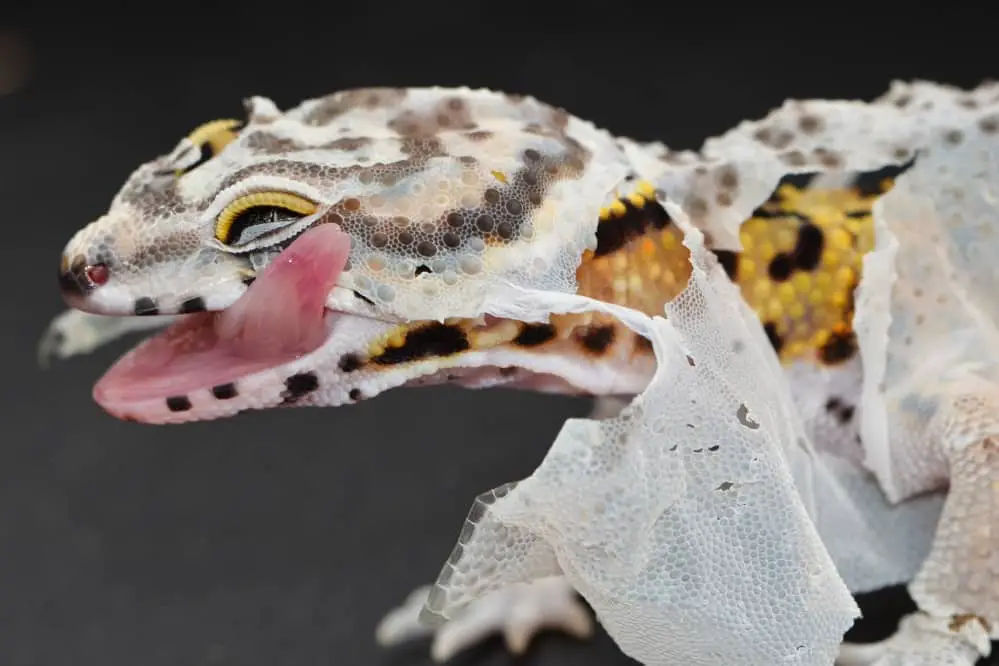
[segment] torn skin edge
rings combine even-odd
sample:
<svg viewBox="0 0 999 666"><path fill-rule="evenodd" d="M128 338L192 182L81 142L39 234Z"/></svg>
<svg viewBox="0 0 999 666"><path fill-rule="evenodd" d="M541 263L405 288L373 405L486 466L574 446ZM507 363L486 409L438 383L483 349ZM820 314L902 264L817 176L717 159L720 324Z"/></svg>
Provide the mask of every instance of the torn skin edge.
<svg viewBox="0 0 999 666"><path fill-rule="evenodd" d="M651 601L643 604L646 623L638 627L619 612L626 600L602 593L586 576L587 566L598 566L592 558L581 560L573 557L573 548L592 549L596 543L586 538L586 545L572 542L572 525L536 524L538 506L525 495L519 509L514 508L517 496L527 494L542 481L546 467L562 454L562 445L571 446L567 439L577 435L599 446L601 425L590 419L573 419L567 422L548 455L531 477L480 496L474 504L455 550L442 572L421 614L421 621L434 625L451 619L468 604L492 590L549 575L563 573L592 606L608 632L625 653L648 664L661 663L662 656L670 653L676 658L677 643L650 649L650 637L668 635L670 630L655 632L665 626L660 620L674 608ZM792 525L785 525L788 538L798 544L801 565L808 557L813 566L806 575L803 571L793 572L805 597L799 600L798 627L808 627L811 615L822 615L825 626L811 625L814 634L774 649L800 663L822 663L822 657L834 658L844 634L860 613L836 569L802 503L784 452L779 446L769 451L776 466L776 478L758 480L779 487L783 492ZM682 334L662 317L651 318L631 310L574 296L554 298L559 301L558 312L593 310L609 312L639 333L649 337L660 365L657 373L660 377L688 360ZM685 230L696 279L692 277L688 290L703 281L732 287L722 276L721 269L702 246L702 235L694 229ZM482 553L492 564L486 573L468 570L467 560L475 558L478 536L487 540L498 532L509 537L504 543L519 538L520 546L515 550L524 557L521 561L503 561L500 553ZM520 309L547 307L551 312L552 295L521 293L506 317ZM629 418L641 418L652 398L649 393L660 388L655 380L625 410ZM787 636L789 627L778 626L758 633L775 636ZM569 497L592 498L593 493L578 487ZM617 576L628 576L639 572L615 568ZM544 541L544 532L558 534L556 542ZM737 643L746 639L734 627L732 637ZM685 657L696 660L698 652L695 646ZM724 615L739 616L737 609L728 608ZM762 421L773 423L775 415L769 412ZM816 614L810 610L818 602L822 611ZM763 664L775 655L771 654L762 661L742 661ZM686 219L680 211L669 211L680 219ZM736 570L745 563L729 562ZM766 339L761 328L756 339ZM575 506L579 503L567 502L562 506ZM610 607L604 601L608 599L615 599ZM641 479L634 479L634 483L641 487ZM706 277L713 272L717 279Z"/></svg>

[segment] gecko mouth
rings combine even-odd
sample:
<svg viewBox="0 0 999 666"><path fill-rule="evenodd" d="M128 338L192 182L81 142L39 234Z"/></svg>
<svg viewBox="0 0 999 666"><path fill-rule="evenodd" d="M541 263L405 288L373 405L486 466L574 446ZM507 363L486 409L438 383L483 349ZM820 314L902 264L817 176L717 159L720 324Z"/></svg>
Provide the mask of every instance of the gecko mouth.
<svg viewBox="0 0 999 666"><path fill-rule="evenodd" d="M303 233L266 268L238 301L224 311L201 313L186 317L159 334L141 343L113 365L94 387L94 400L106 409L128 403L172 396L182 396L199 389L224 386L242 377L287 363L314 351L323 344L338 314L325 308L327 297L344 269L350 249L350 237L334 224L322 224Z"/></svg>

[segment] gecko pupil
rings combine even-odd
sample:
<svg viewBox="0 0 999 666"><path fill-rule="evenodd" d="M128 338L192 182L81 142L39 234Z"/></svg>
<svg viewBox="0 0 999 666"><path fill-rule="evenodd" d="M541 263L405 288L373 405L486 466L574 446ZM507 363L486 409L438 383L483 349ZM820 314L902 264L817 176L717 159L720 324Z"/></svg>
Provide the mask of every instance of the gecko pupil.
<svg viewBox="0 0 999 666"><path fill-rule="evenodd" d="M278 206L256 206L237 215L229 228L227 243L243 243L251 241L269 232L279 229L304 216L294 211Z"/></svg>

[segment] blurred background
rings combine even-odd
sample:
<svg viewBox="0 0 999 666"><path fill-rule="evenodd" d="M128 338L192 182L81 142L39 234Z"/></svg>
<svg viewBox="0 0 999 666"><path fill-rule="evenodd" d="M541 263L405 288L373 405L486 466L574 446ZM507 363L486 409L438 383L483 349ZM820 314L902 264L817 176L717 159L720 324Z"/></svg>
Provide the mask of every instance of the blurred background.
<svg viewBox="0 0 999 666"><path fill-rule="evenodd" d="M788 97L875 97L894 79L926 78L969 87L998 73L988 22L969 13L945 15L936 7L791 6L751 15L753 7L710 3L455 2L271 3L30 4L0 7L0 248L6 268L0 339L0 663L4 666L429 665L427 641L383 651L374 642L374 626L386 611L439 572L476 494L531 473L566 417L586 414L586 401L521 393L438 388L398 391L339 410L279 410L211 423L159 428L115 421L91 402L91 385L132 340L39 370L35 346L48 321L62 309L55 278L59 252L74 230L100 214L134 167L163 152L203 120L242 114L241 99L259 93L285 107L340 89L365 86L470 85L530 94L619 133L690 149L746 118L759 117ZM523 664L629 664L603 633L587 646L554 635L540 638ZM856 630L860 639L884 635L909 602L898 589L862 600L871 618ZM492 665L513 663L497 639L458 657L454 664Z"/></svg>

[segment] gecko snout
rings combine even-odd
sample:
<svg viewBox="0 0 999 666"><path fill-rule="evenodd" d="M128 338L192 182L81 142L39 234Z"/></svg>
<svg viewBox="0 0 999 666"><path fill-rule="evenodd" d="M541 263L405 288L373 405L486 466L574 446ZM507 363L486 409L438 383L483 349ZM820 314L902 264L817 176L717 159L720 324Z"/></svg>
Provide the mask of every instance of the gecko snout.
<svg viewBox="0 0 999 666"><path fill-rule="evenodd" d="M98 287L107 282L109 275L109 270L106 264L102 263L89 264L81 254L71 258L64 254L60 264L59 279L59 286L64 299L69 306L78 307L82 300Z"/></svg>

